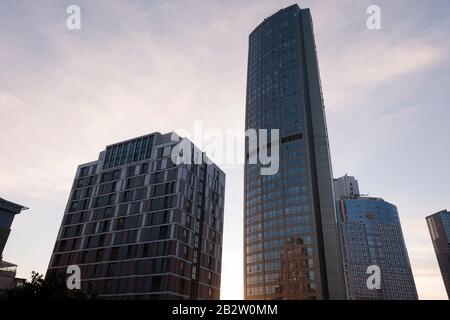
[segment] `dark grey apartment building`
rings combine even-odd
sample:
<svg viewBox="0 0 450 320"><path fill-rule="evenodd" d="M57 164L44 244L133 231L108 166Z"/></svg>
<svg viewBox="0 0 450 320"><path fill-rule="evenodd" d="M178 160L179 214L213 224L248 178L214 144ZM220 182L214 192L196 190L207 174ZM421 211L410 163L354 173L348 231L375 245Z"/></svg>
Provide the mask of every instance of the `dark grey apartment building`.
<svg viewBox="0 0 450 320"><path fill-rule="evenodd" d="M15 287L18 283L23 282L23 279L19 279L15 277L16 275L17 265L3 260L3 251L5 247L11 231L11 227L13 222L16 215L21 213L24 210L29 209L23 206L4 199L0 198L0 290Z"/></svg>
<svg viewBox="0 0 450 320"><path fill-rule="evenodd" d="M443 210L427 217L426 219L437 258L440 269L443 279L447 294L450 300L450 212L446 210Z"/></svg>
<svg viewBox="0 0 450 320"><path fill-rule="evenodd" d="M249 40L246 111L246 129L279 129L280 138L279 171L274 175L260 175L260 165L247 163L245 167L244 214L244 241L245 299L345 299L345 290L333 192L333 179L324 104L322 95L312 19L309 9L300 9L298 5L292 5L267 18L250 33ZM256 150L251 150L248 142L246 148L247 160ZM273 145L259 146L259 150L267 148L271 152Z"/></svg>
<svg viewBox="0 0 450 320"><path fill-rule="evenodd" d="M48 272L66 272L68 265L78 265L81 269L81 289L111 299L219 299L220 293L225 174L215 165L204 162L175 164L172 160L172 149L179 143L173 133L166 134L155 133L107 146L96 161L84 164L78 167L49 266ZM192 155L206 156L191 144Z"/></svg>

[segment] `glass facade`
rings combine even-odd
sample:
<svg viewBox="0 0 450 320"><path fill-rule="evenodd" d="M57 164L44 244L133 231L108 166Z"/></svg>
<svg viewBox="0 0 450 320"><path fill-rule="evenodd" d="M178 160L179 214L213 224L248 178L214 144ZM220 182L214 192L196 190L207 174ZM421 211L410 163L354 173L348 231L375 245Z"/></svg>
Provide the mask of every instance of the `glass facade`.
<svg viewBox="0 0 450 320"><path fill-rule="evenodd" d="M257 164L245 164L244 240L245 274L245 299L343 299L345 295L339 250L327 132L310 14L308 10L301 10L296 4L269 17L250 34L249 46L246 113L246 129L279 129L280 137L279 172L274 175L260 175L261 166ZM251 153L247 144L246 148L247 160Z"/></svg>
<svg viewBox="0 0 450 320"><path fill-rule="evenodd" d="M443 279L447 294L450 300L450 214L447 210L443 210L426 218L428 226L437 258L440 269Z"/></svg>
<svg viewBox="0 0 450 320"><path fill-rule="evenodd" d="M396 206L389 203L380 198L350 197L337 201L338 220L341 239L347 294L349 300L385 299L390 300L414 300L418 298L413 276ZM373 265L379 266L381 274L381 289L368 289L367 280L370 276L367 272L368 267Z"/></svg>
<svg viewBox="0 0 450 320"><path fill-rule="evenodd" d="M218 299L220 295L221 264L225 175L215 164L174 164L171 158L171 150L178 142L171 141L172 134L155 134L150 135L111 146L101 153L98 161L83 165L78 168L51 260L48 272L66 272L68 265L78 265L81 269L81 289L109 299Z"/></svg>
<svg viewBox="0 0 450 320"><path fill-rule="evenodd" d="M113 145L106 148L106 152L105 159L103 163L103 168L108 168L146 159L149 159L151 155L153 144L153 136L145 136L139 138Z"/></svg>

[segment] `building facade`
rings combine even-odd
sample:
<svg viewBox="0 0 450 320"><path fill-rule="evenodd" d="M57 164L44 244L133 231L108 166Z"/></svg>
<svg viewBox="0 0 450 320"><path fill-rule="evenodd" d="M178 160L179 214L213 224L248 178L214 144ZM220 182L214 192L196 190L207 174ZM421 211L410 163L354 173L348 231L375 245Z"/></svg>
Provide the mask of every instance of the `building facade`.
<svg viewBox="0 0 450 320"><path fill-rule="evenodd" d="M246 108L246 129L279 129L279 172L274 175L261 175L261 166L247 162L245 168L244 213L244 243L245 299L345 299L345 292L334 201L332 172L325 115L311 15L309 9L300 9L296 4L278 12L263 21L249 36L248 70ZM251 150L248 141L245 148L247 159L258 150ZM260 150L267 147L270 152L272 145L259 146Z"/></svg>
<svg viewBox="0 0 450 320"><path fill-rule="evenodd" d="M224 209L225 175L217 166L201 160L205 155L189 143L189 148L177 153L175 160L190 154L199 161L176 164L172 159L172 150L179 144L177 135L154 133L145 136L107 146L96 161L81 165L77 169L72 189L51 259L48 272L66 272L68 265L78 265L81 270L81 290L110 299L219 299L220 293L223 218Z"/></svg>
<svg viewBox="0 0 450 320"><path fill-rule="evenodd" d="M354 177L346 175L344 176L333 180L334 182L334 191L336 200L338 200L342 198L355 197L360 197L359 186L358 182Z"/></svg>
<svg viewBox="0 0 450 320"><path fill-rule="evenodd" d="M348 198L341 197L337 202L338 218L342 249L347 296L348 300L368 300L372 299L383 300L417 300L418 298L414 280L396 206L389 203L380 198L358 197L353 196ZM378 266L380 272L381 280L379 289L367 286L367 279L373 274L368 270L369 266Z"/></svg>
<svg viewBox="0 0 450 320"><path fill-rule="evenodd" d="M17 265L3 260L3 251L6 245L9 236L11 231L11 226L16 215L29 208L27 208L21 205L8 201L4 199L0 198L0 289L6 289L14 287L19 279L15 277L16 275Z"/></svg>
<svg viewBox="0 0 450 320"><path fill-rule="evenodd" d="M450 298L450 211L444 210L429 216L426 218L431 237L444 283L448 297Z"/></svg>

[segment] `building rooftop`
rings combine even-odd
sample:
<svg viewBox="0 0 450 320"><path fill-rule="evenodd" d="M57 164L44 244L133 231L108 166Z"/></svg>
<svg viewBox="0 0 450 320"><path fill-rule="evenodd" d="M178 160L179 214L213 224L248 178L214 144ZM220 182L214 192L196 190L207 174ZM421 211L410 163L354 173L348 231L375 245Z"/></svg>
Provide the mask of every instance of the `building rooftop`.
<svg viewBox="0 0 450 320"><path fill-rule="evenodd" d="M4 210L15 214L19 214L21 211L25 210L29 209L28 208L22 205L17 204L6 200L2 198L0 198L0 210Z"/></svg>
<svg viewBox="0 0 450 320"><path fill-rule="evenodd" d="M287 7L281 9L267 17L250 33L250 37L252 34L259 29L266 23L270 20L287 11L292 10L301 10L301 8L297 5L299 4L294 4Z"/></svg>
<svg viewBox="0 0 450 320"><path fill-rule="evenodd" d="M438 212L437 212L426 217L426 219L428 219L434 216L445 214L450 214L450 212L446 210L442 210Z"/></svg>

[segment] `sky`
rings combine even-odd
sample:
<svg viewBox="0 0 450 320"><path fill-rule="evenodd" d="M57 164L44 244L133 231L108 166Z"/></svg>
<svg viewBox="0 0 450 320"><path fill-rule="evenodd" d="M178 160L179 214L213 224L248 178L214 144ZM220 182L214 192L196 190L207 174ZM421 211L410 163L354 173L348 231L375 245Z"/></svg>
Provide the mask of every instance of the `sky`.
<svg viewBox="0 0 450 320"><path fill-rule="evenodd" d="M79 0L40 1L0 0L0 196L31 208L16 217L3 259L19 264L18 276L29 277L32 269L45 274L60 225L77 165L95 160L106 145L156 131L169 132L177 128L191 130L196 121L208 129L244 129L246 74L248 35L263 19L294 2L269 0L240 1L170 0L159 1ZM306 0L298 3L301 8L310 8L313 17L326 111L334 176L352 175L359 179L361 193L382 197L397 206L420 299L447 299L425 220L425 216L450 207L450 135L449 131L450 45L450 3L445 0L370 0ZM243 299L243 166L223 166L227 175L221 299ZM81 30L68 30L66 9L71 3L81 7ZM368 5L377 4L381 10L381 30L369 30L366 25Z"/></svg>

